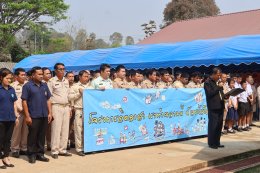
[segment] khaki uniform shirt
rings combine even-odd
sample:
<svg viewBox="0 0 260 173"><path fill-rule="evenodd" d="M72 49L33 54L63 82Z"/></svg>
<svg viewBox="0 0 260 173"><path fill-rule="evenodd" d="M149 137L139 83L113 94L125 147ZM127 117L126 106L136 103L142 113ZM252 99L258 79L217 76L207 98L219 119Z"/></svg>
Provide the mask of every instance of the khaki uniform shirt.
<svg viewBox="0 0 260 173"><path fill-rule="evenodd" d="M129 88L141 88L141 85L138 83L137 85L136 83L132 81L133 82L129 82L128 85Z"/></svg>
<svg viewBox="0 0 260 173"><path fill-rule="evenodd" d="M79 82L74 84L72 84L74 85L70 88L68 97L69 101L74 103L74 108L78 108L82 109L83 107L83 99L82 95L79 90L80 89L84 89L91 88L90 83L84 84L83 84Z"/></svg>
<svg viewBox="0 0 260 173"><path fill-rule="evenodd" d="M156 86L156 87L161 89L166 88L171 88L171 86L167 81L167 83L163 81L161 81L157 83Z"/></svg>
<svg viewBox="0 0 260 173"><path fill-rule="evenodd" d="M149 79L147 79L143 81L141 85L141 87L147 89L152 88L156 88L156 83L152 83Z"/></svg>
<svg viewBox="0 0 260 173"><path fill-rule="evenodd" d="M113 84L111 80L112 79L104 79L100 76L98 77L92 81L91 85L93 88L94 89L99 89L103 87L105 87L105 89L111 89L113 88Z"/></svg>
<svg viewBox="0 0 260 173"><path fill-rule="evenodd" d="M51 99L52 104L56 104L69 105L68 97L69 91L69 83L67 79L63 77L63 79L61 80L58 79L56 75L55 77L51 78L48 83L48 87L51 93L52 94Z"/></svg>
<svg viewBox="0 0 260 173"><path fill-rule="evenodd" d="M173 84L173 88L185 88L185 87L181 81L175 81Z"/></svg>
<svg viewBox="0 0 260 173"><path fill-rule="evenodd" d="M22 94L22 90L23 86L26 82L23 84L21 84L17 81L13 82L11 85L14 89L17 96L17 100L16 105L19 112L22 112L23 111L22 102L21 96Z"/></svg>
<svg viewBox="0 0 260 173"><path fill-rule="evenodd" d="M121 78L116 78L115 80L114 78L113 84L113 88L129 88L128 83L127 84L126 80L122 80Z"/></svg>
<svg viewBox="0 0 260 173"><path fill-rule="evenodd" d="M197 84L192 81L190 81L186 87L187 88L201 88L201 85L199 84Z"/></svg>

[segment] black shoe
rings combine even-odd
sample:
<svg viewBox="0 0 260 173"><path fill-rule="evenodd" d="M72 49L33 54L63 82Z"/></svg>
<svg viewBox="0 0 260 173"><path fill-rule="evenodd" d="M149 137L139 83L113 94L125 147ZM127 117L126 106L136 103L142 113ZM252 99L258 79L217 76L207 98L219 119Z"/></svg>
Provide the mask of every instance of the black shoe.
<svg viewBox="0 0 260 173"><path fill-rule="evenodd" d="M29 164L30 163L34 164L36 161L36 156L34 155L30 155L32 156L28 156L29 160Z"/></svg>
<svg viewBox="0 0 260 173"><path fill-rule="evenodd" d="M218 145L218 148L224 148L224 145Z"/></svg>
<svg viewBox="0 0 260 173"><path fill-rule="evenodd" d="M7 164L6 161L5 163L3 159L2 162L6 167L14 167L14 165L12 164Z"/></svg>
<svg viewBox="0 0 260 173"><path fill-rule="evenodd" d="M209 145L209 148L214 149L218 149L218 147L217 146L213 146Z"/></svg>
<svg viewBox="0 0 260 173"><path fill-rule="evenodd" d="M50 162L48 161L50 160L43 155L38 155L36 156L36 160L37 160L45 162Z"/></svg>
<svg viewBox="0 0 260 173"><path fill-rule="evenodd" d="M253 129L249 126L245 128L249 129L247 130L251 130Z"/></svg>
<svg viewBox="0 0 260 173"><path fill-rule="evenodd" d="M242 132L243 131L242 128L238 128L237 130L238 132Z"/></svg>
<svg viewBox="0 0 260 173"><path fill-rule="evenodd" d="M231 129L232 130L228 129L227 131L228 133L232 133L232 134L236 133L235 130Z"/></svg>
<svg viewBox="0 0 260 173"><path fill-rule="evenodd" d="M224 135L228 134L227 133L227 130L223 130L221 133Z"/></svg>
<svg viewBox="0 0 260 173"><path fill-rule="evenodd" d="M21 155L27 155L27 151L24 151L22 150L18 153Z"/></svg>
<svg viewBox="0 0 260 173"><path fill-rule="evenodd" d="M58 154L53 154L51 155L53 159L58 159Z"/></svg>
<svg viewBox="0 0 260 173"><path fill-rule="evenodd" d="M17 158L21 157L20 156L19 152L17 151L13 152L12 153L12 157Z"/></svg>
<svg viewBox="0 0 260 173"><path fill-rule="evenodd" d="M84 152L82 151L76 153L80 156L85 156Z"/></svg>
<svg viewBox="0 0 260 173"><path fill-rule="evenodd" d="M249 131L249 129L247 128L242 128L242 131Z"/></svg>
<svg viewBox="0 0 260 173"><path fill-rule="evenodd" d="M61 156L69 157L73 155L70 153L67 152L63 153L59 153L60 157Z"/></svg>
<svg viewBox="0 0 260 173"><path fill-rule="evenodd" d="M2 165L1 167L0 165L0 169L4 169L8 168L4 165Z"/></svg>

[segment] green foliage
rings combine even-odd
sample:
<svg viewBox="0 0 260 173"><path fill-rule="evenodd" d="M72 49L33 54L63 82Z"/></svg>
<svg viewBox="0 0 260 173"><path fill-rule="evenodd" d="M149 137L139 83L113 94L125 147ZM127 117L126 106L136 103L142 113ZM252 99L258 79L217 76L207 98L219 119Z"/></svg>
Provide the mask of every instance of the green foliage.
<svg viewBox="0 0 260 173"><path fill-rule="evenodd" d="M121 46L122 40L123 42L123 37L121 33L117 32L114 32L112 35L111 34L109 39L112 44L111 48L112 47L117 47Z"/></svg>
<svg viewBox="0 0 260 173"><path fill-rule="evenodd" d="M95 41L95 46L97 49L100 48L108 48L111 46L102 39L98 39L96 40Z"/></svg>
<svg viewBox="0 0 260 173"><path fill-rule="evenodd" d="M12 41L16 33L22 29L26 27L30 27L35 26L38 21L44 17L48 17L48 19L51 19L50 23L54 23L58 21L66 18L65 14L69 6L64 3L64 0L25 0L21 1L13 0L1 0L0 3L0 53L8 50L13 45Z"/></svg>
<svg viewBox="0 0 260 173"><path fill-rule="evenodd" d="M155 21L151 20L150 19L149 23L145 23L140 26L144 28L143 29L145 33L145 38L149 37L156 32L157 27Z"/></svg>
<svg viewBox="0 0 260 173"><path fill-rule="evenodd" d="M67 52L71 50L71 41L69 37L64 37L62 38L52 38L51 37L50 42L45 52L49 53L62 52Z"/></svg>
<svg viewBox="0 0 260 173"><path fill-rule="evenodd" d="M15 43L10 49L10 51L12 62L18 62L25 58L25 57L29 56L29 53L24 50L19 44Z"/></svg>
<svg viewBox="0 0 260 173"><path fill-rule="evenodd" d="M133 45L134 43L134 41L133 37L129 36L127 36L125 40L125 44L128 45Z"/></svg>
<svg viewBox="0 0 260 173"><path fill-rule="evenodd" d="M181 20L185 20L194 18L198 18L207 16L211 16L216 15L220 13L220 11L215 2L215 0L173 0L167 4L163 14L164 14L164 24L160 27L162 28L174 22Z"/></svg>

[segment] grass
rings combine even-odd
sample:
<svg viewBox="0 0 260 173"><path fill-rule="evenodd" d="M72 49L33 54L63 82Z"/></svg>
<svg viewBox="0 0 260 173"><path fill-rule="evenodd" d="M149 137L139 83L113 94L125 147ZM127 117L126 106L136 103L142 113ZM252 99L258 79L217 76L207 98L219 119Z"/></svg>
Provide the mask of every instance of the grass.
<svg viewBox="0 0 260 173"><path fill-rule="evenodd" d="M260 171L260 165L257 165L257 166L249 168L235 172L236 173L259 173Z"/></svg>

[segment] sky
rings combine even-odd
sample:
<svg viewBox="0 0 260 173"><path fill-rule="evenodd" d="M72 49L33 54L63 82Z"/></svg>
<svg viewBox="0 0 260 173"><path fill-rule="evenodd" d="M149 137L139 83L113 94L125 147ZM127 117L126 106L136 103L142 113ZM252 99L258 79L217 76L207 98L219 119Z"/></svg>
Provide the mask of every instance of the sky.
<svg viewBox="0 0 260 173"><path fill-rule="evenodd" d="M147 23L151 20L154 20L158 26L162 24L163 18L163 11L167 3L168 3L172 0L104 0L65 0L66 4L71 5L67 13L68 19L59 22L55 24L53 28L60 32L64 32L68 31L69 26L75 25L78 28L82 28L86 29L88 33L92 32L96 33L97 37L108 41L111 34L115 32L119 32L123 34L124 37L128 36L132 36L137 43L139 40L144 38L144 33L141 26L143 23ZM233 13L234 12L244 11L256 9L260 9L260 0L215 0L216 4L220 8L221 14Z"/></svg>

